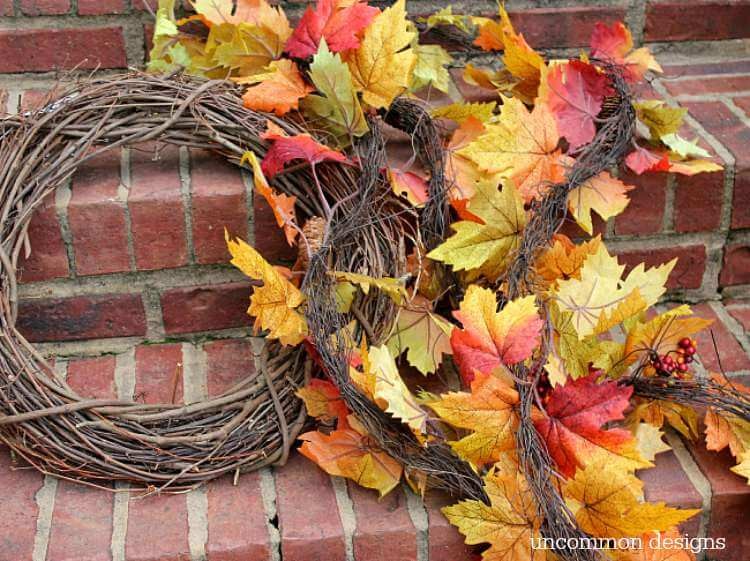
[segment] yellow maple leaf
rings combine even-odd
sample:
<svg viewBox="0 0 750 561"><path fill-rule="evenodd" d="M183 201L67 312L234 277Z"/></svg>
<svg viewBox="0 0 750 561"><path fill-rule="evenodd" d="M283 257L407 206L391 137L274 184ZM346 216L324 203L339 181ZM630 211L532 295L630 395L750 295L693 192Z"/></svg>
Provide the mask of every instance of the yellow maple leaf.
<svg viewBox="0 0 750 561"><path fill-rule="evenodd" d="M350 68L355 87L362 92L364 101L375 108L388 107L395 97L407 90L416 61L416 57L410 45L416 35L406 18L405 0L399 0L390 7L379 13L366 30L359 47L347 56L346 60Z"/></svg>
<svg viewBox="0 0 750 561"><path fill-rule="evenodd" d="M648 400L638 403L628 415L627 423L631 425L642 421L660 429L667 423L687 438L693 440L698 434L698 418L695 410L691 407L673 402L657 400Z"/></svg>
<svg viewBox="0 0 750 561"><path fill-rule="evenodd" d="M368 352L366 370L370 372L374 380L374 386L373 395L375 400L384 410L405 423L417 434L424 434L428 417L426 411L422 409L414 396L403 381L394 360L387 347L384 345L371 347Z"/></svg>
<svg viewBox="0 0 750 561"><path fill-rule="evenodd" d="M611 176L608 172L604 171L572 190L568 197L568 209L580 227L590 235L593 234L592 217L590 212L594 211L605 221L619 214L627 207L629 200L626 193L634 188Z"/></svg>
<svg viewBox="0 0 750 561"><path fill-rule="evenodd" d="M458 153L475 162L481 170L512 180L526 202L543 195L550 186L563 181L565 177L565 167L561 152L558 147L559 135L556 120L545 104L536 105L530 113L520 99L501 97L503 103L499 118L491 124L486 125L486 131Z"/></svg>
<svg viewBox="0 0 750 561"><path fill-rule="evenodd" d="M236 82L244 85L255 84L248 88L242 97L244 106L248 108L260 111L273 112L280 116L299 107L299 100L314 89L306 84L294 62L284 59L270 62L266 72L236 79Z"/></svg>
<svg viewBox="0 0 750 561"><path fill-rule="evenodd" d="M403 282L398 279L387 277L383 277L377 278L362 274L342 271L332 271L331 273L337 281L346 281L355 284L361 288L364 294L369 294L370 287L375 287L390 297L396 304L400 304L405 300L407 293Z"/></svg>
<svg viewBox="0 0 750 561"><path fill-rule="evenodd" d="M466 543L472 545L486 543L491 545L482 555L483 561L529 561L540 558L532 548L532 540L538 537L540 522L537 516L533 498L526 481L520 471L508 473L492 470L484 478L486 492L490 499L490 505L474 500L465 500L442 509L443 514L466 538Z"/></svg>
<svg viewBox="0 0 750 561"><path fill-rule="evenodd" d="M580 338L596 332L603 313L611 314L637 289L640 295L639 306L635 306L631 299L626 309L633 315L654 304L665 291L665 282L677 260L646 270L644 265L640 264L631 271L625 279L621 279L625 266L619 264L616 257L611 256L602 244L595 253L588 256L580 270L580 277L560 281L555 292L555 297L561 311L568 311L573 314L573 323ZM621 307L617 313L624 311Z"/></svg>
<svg viewBox="0 0 750 561"><path fill-rule="evenodd" d="M659 140L664 136L675 133L679 130L682 124L684 117L687 113L687 109L683 108L666 106L663 100L644 100L634 104L639 120L648 127L652 140Z"/></svg>
<svg viewBox="0 0 750 561"><path fill-rule="evenodd" d="M200 18L209 26L225 24L248 24L267 27L275 32L278 36L282 46L290 36L292 31L284 11L279 7L273 7L265 0L236 0L236 6L234 0L190 0L193 7Z"/></svg>
<svg viewBox="0 0 750 561"><path fill-rule="evenodd" d="M500 5L500 16L502 24L502 41L504 49L503 60L505 67L518 82L513 88L514 94L526 103L532 103L537 95L542 74L545 68L544 60L541 55L532 49L528 44L522 34L516 33L504 6Z"/></svg>
<svg viewBox="0 0 750 561"><path fill-rule="evenodd" d="M466 121L470 116L482 123L488 122L493 115L496 107L496 102L457 102L432 109L430 114L435 118L442 118L452 120L460 124Z"/></svg>
<svg viewBox="0 0 750 561"><path fill-rule="evenodd" d="M750 452L744 454L739 458L740 462L735 466L730 469L735 473L739 475L748 479L748 483L750 486Z"/></svg>
<svg viewBox="0 0 750 561"><path fill-rule="evenodd" d="M650 532L668 530L698 513L699 509L677 509L668 507L663 503L649 503L638 500L642 490L642 484L632 472L607 458L602 457L596 459L577 471L573 479L568 480L564 486L563 493L581 529L596 537L609 537L614 538L638 536Z"/></svg>
<svg viewBox="0 0 750 561"><path fill-rule="evenodd" d="M386 343L394 357L406 351L406 357L408 362L423 374L434 373L442 361L443 354L452 354L450 343L450 335L454 325L432 312L432 307L424 297L417 296L408 306L399 310L398 316L393 332Z"/></svg>
<svg viewBox="0 0 750 561"><path fill-rule="evenodd" d="M469 211L483 220L484 224L471 221L459 221L450 226L456 232L442 244L428 254L429 258L449 264L456 270L478 270L490 280L496 280L506 268L510 256L518 246L521 233L526 223L526 216L522 201L511 183L506 183L500 192L493 182L481 182L468 206Z"/></svg>
<svg viewBox="0 0 750 561"><path fill-rule="evenodd" d="M250 300L249 314L255 317L255 328L268 330L268 337L278 339L283 345L298 345L307 334L307 325L303 316L298 309L304 301L304 295L260 255L257 251L242 240L230 240L229 233L225 232L226 243L232 257L231 263L249 277L263 282L263 286L255 288Z"/></svg>
<svg viewBox="0 0 750 561"><path fill-rule="evenodd" d="M643 459L650 462L654 461L656 455L662 452L670 450L672 448L662 440L663 432L656 427L649 423L638 423L633 430L636 441L636 447L638 452Z"/></svg>
<svg viewBox="0 0 750 561"><path fill-rule="evenodd" d="M728 447L732 455L738 459L744 454L750 450L750 423L736 416L717 411L710 407L706 412L705 417L705 422L706 446L708 450L720 451Z"/></svg>
<svg viewBox="0 0 750 561"><path fill-rule="evenodd" d="M518 403L518 394L515 390L509 373L501 366L491 374L476 373L471 385L471 393L463 392L451 392L441 395L439 399L429 404L442 420L456 427L472 431L469 435L449 444L462 457L480 466L490 464L498 460L502 453L515 448L514 434L518 424L518 418L514 408Z"/></svg>

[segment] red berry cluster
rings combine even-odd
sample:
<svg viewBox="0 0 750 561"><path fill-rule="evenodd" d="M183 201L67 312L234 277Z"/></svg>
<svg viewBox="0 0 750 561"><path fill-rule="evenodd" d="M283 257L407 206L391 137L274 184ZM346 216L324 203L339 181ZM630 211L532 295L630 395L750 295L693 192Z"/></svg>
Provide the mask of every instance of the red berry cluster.
<svg viewBox="0 0 750 561"><path fill-rule="evenodd" d="M668 352L660 356L655 351L651 354L649 362L656 372L658 376L668 377L674 375L680 379L689 369L689 364L693 362L696 351L697 344L696 340L685 337L680 340L676 350Z"/></svg>

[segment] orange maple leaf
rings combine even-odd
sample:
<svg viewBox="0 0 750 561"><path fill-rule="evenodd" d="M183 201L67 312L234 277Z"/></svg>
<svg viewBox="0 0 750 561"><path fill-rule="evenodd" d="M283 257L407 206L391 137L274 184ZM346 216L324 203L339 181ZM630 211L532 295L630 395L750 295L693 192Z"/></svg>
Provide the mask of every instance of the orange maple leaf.
<svg viewBox="0 0 750 561"><path fill-rule="evenodd" d="M248 89L243 96L243 103L246 108L260 111L273 112L280 116L299 107L299 100L315 89L305 82L295 63L284 58L270 63L266 72L234 80L239 84L255 84Z"/></svg>

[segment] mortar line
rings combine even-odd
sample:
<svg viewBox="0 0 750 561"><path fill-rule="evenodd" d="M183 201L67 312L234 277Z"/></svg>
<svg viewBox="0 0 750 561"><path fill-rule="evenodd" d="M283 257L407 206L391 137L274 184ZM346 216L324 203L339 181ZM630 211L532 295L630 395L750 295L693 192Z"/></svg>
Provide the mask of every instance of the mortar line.
<svg viewBox="0 0 750 561"><path fill-rule="evenodd" d="M129 510L130 484L119 481L114 483L116 490L113 507L113 523L110 547L111 551L112 561L126 561L126 544ZM118 398L124 400L132 400L135 392L135 347L131 347L126 351L116 356L114 379Z"/></svg>
<svg viewBox="0 0 750 561"><path fill-rule="evenodd" d="M402 490L406 497L407 512L415 528L416 538L417 556L416 561L429 561L429 517L424 502L404 483L402 483Z"/></svg>
<svg viewBox="0 0 750 561"><path fill-rule="evenodd" d="M253 246L255 245L254 213L254 186L252 174L248 170L241 168L241 175L245 188L246 207L248 219L247 224L247 239L249 244Z"/></svg>
<svg viewBox="0 0 750 561"><path fill-rule="evenodd" d="M65 250L69 268L69 276L73 278L77 276L75 257L72 235L68 218L68 208L72 195L71 184L71 180L68 179L56 189L54 197L55 211L57 217L60 225L60 231Z"/></svg>
<svg viewBox="0 0 750 561"><path fill-rule="evenodd" d="M266 524L268 532L270 555L270 561L281 561L281 541L278 520L278 513L276 503L276 491L274 474L271 468L266 467L259 470L260 486L262 503L266 517Z"/></svg>
<svg viewBox="0 0 750 561"><path fill-rule="evenodd" d="M132 230L132 219L130 209L128 202L132 184L131 159L131 153L130 149L126 147L121 150L120 159L120 181L117 192L117 201L123 205L125 221L126 239L129 262L129 267L131 271L137 271L135 256L134 242Z"/></svg>
<svg viewBox="0 0 750 561"><path fill-rule="evenodd" d="M346 479L334 476L330 476L338 509L339 516L342 524L344 536L346 561L354 561L354 553L353 540L357 524L352 500L348 493L347 484Z"/></svg>
<svg viewBox="0 0 750 561"><path fill-rule="evenodd" d="M718 302L709 302L708 305L716 314L721 322L729 330L731 335L735 338L745 352L750 356L750 340L744 330L743 326L727 311L722 303Z"/></svg>
<svg viewBox="0 0 750 561"><path fill-rule="evenodd" d="M625 22L630 30L632 35L634 46L640 46L643 44L643 40L645 33L646 5L646 0L631 0L625 15Z"/></svg>
<svg viewBox="0 0 750 561"><path fill-rule="evenodd" d="M735 103L733 98L723 95L718 98L724 103L724 104L745 126L750 127L750 117L739 107Z"/></svg>
<svg viewBox="0 0 750 561"><path fill-rule="evenodd" d="M46 475L42 486L37 492L35 496L35 500L38 506L37 524L34 539L32 555L32 561L44 561L46 560L50 537L52 520L58 483L58 479L50 475Z"/></svg>
<svg viewBox="0 0 750 561"><path fill-rule="evenodd" d="M193 220L192 211L193 207L192 198L192 185L190 157L187 147L182 146L179 150L179 174L185 226L186 241L189 263L196 263L196 257L193 234Z"/></svg>
<svg viewBox="0 0 750 561"><path fill-rule="evenodd" d="M146 339L155 340L165 339L166 335L163 318L159 289L152 286L147 286L142 292L142 296L143 306L146 318Z"/></svg>
<svg viewBox="0 0 750 561"><path fill-rule="evenodd" d="M662 225L662 233L675 233L675 213L674 205L676 197L676 179L674 174L669 174L667 178L665 193L665 206Z"/></svg>

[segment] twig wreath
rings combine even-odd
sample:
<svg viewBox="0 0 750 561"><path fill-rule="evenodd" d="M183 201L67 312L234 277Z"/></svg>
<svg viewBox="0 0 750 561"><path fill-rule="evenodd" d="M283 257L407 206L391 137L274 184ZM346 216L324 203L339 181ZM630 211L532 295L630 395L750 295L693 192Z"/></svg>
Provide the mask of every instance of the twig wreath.
<svg viewBox="0 0 750 561"><path fill-rule="evenodd" d="M136 74L75 86L47 108L2 122L0 182L3 240L1 248L0 437L39 469L76 480L126 479L159 486L190 485L230 471L283 463L308 414L319 421L318 429L300 435L300 452L334 475L348 477L385 495L403 478L419 493L442 488L460 501L442 510L472 544L485 544L485 560L565 559L578 561L609 558L607 551L572 546L573 541L676 534L678 524L696 513L644 502L635 470L650 467L655 454L668 448L659 429L667 424L691 438L698 436L697 414L704 410L709 448L731 448L742 476L750 473L750 401L747 390L715 375L705 379L694 374L695 333L709 325L682 306L650 318L644 312L658 301L674 262L647 270L642 264L626 274L598 237L577 245L558 232L568 213L590 234L592 210L607 219L625 209L629 187L611 174L623 163L637 173L655 170L691 174L718 169L701 147L677 135L684 111L651 101L634 102L631 85L659 66L646 49L635 49L623 25L595 26L590 56L547 62L515 31L502 7L499 20L453 14L448 7L420 23L420 30L476 36L472 43L487 51L503 50L503 70L465 67L465 79L496 93L501 104L456 102L433 110L410 94L432 87L454 95L446 78L449 54L436 45L420 45L402 0L382 11L357 1L319 0L292 30L283 12L261 0L195 2L196 15L177 21L172 0L161 0L150 66L165 77ZM255 184L299 255L292 269L271 266L254 248L226 234L233 264L256 281L248 311L267 340L259 371L222 396L183 407L80 399L15 330L15 269L32 209L84 161L103 150L149 140L211 149L252 171ZM429 377L458 370L463 391L415 393L399 372L399 361ZM414 170L391 167L387 157L386 126L408 132L414 149ZM532 549L531 540L547 538L552 553ZM638 550L616 558L646 559Z"/></svg>

